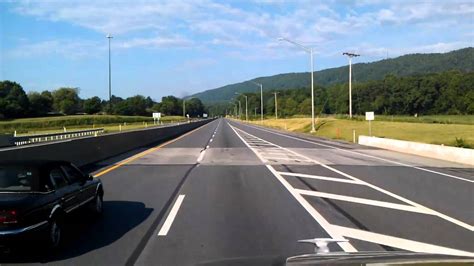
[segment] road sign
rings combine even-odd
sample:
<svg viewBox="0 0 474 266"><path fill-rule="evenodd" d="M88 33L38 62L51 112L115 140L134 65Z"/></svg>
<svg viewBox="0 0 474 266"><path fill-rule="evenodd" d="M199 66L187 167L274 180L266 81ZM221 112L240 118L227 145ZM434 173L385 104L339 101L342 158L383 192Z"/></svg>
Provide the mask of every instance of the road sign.
<svg viewBox="0 0 474 266"><path fill-rule="evenodd" d="M152 113L154 124L158 123L160 122L161 114L160 112L155 112L153 113Z"/></svg>
<svg viewBox="0 0 474 266"><path fill-rule="evenodd" d="M366 116L366 120L370 121L369 122L369 136L372 136L371 123L372 120L374 120L374 112L365 112Z"/></svg>
<svg viewBox="0 0 474 266"><path fill-rule="evenodd" d="M207 113L203 113L203 118L207 118L208 116L208 114Z"/></svg>
<svg viewBox="0 0 474 266"><path fill-rule="evenodd" d="M366 120L370 121L374 120L374 112L365 112Z"/></svg>

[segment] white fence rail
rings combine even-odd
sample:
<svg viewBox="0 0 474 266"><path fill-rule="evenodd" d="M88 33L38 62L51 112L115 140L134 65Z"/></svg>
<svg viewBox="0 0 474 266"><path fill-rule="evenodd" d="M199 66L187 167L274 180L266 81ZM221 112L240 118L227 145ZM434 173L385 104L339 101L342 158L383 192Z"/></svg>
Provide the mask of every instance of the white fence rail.
<svg viewBox="0 0 474 266"><path fill-rule="evenodd" d="M44 134L24 136L18 136L13 138L14 143L16 146L20 146L25 145L37 143L55 141L69 139L82 137L89 136L96 136L105 132L103 128L98 129L85 130L77 131L65 132L49 134Z"/></svg>

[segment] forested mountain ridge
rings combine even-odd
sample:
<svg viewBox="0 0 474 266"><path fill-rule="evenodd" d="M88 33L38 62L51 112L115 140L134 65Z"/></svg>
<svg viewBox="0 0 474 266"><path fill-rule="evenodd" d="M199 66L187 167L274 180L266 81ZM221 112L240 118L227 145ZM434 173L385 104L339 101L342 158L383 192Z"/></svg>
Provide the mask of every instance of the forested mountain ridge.
<svg viewBox="0 0 474 266"><path fill-rule="evenodd" d="M369 63L358 63L353 65L353 82L361 82L375 80L382 80L386 75L403 76L407 76L443 72L453 70L458 70L464 72L470 72L474 71L474 48L470 47L444 53L420 54L410 54L390 59L386 59ZM301 73L290 73L274 75L274 76L256 78L250 81L262 83L265 90L280 90L309 87L310 81L310 76L308 71ZM200 98L203 102L208 103L226 101L230 100L235 94L235 92L254 92L259 88L247 81L239 83L232 84L198 93L190 96ZM328 86L336 84L348 83L348 66L327 69L315 72L315 83L319 86Z"/></svg>
<svg viewBox="0 0 474 266"><path fill-rule="evenodd" d="M353 114L363 115L366 111L373 111L377 114L390 115L461 115L474 114L474 72L447 71L445 72L415 75L404 77L388 75L383 79L355 83L352 90ZM348 83L332 85L328 87L315 86L315 108L316 114L348 114ZM311 115L311 91L306 88L279 90L278 99L278 113L280 117L290 117L294 115ZM274 96L271 90L263 93L264 103L264 114L273 116L275 112ZM248 98L248 110L260 112L260 92L244 93ZM245 103L244 97L240 95L235 97L234 105L229 103L221 107L220 113L235 113L238 101ZM217 113L218 104L210 104L209 110Z"/></svg>

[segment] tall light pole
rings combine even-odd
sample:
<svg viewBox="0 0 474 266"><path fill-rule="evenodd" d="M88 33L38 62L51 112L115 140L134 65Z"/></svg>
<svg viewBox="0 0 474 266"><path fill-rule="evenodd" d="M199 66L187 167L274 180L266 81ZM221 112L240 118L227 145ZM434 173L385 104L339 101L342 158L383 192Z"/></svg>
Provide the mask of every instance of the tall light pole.
<svg viewBox="0 0 474 266"><path fill-rule="evenodd" d="M239 99L238 102L239 106L238 104L239 108L238 115L239 119L241 119L242 110L241 106L241 102Z"/></svg>
<svg viewBox="0 0 474 266"><path fill-rule="evenodd" d="M228 102L234 105L234 115L237 116L237 104L232 101Z"/></svg>
<svg viewBox="0 0 474 266"><path fill-rule="evenodd" d="M261 121L263 121L263 85L260 83L255 82L251 81L254 84L258 86L260 86L261 98L261 108L260 106L261 110Z"/></svg>
<svg viewBox="0 0 474 266"><path fill-rule="evenodd" d="M186 117L185 103L185 99L183 97L183 117Z"/></svg>
<svg viewBox="0 0 474 266"><path fill-rule="evenodd" d="M277 39L280 41L285 41L295 45L299 47L305 51L306 52L310 54L311 66L311 103L312 115L311 122L312 120L311 127L311 133L315 132L315 124L314 105L314 75L313 66L314 68L313 61L313 49L309 47L304 46L298 43L293 41L282 37Z"/></svg>
<svg viewBox="0 0 474 266"><path fill-rule="evenodd" d="M236 118L237 116L237 105L238 104L234 103L235 109L234 107L234 112Z"/></svg>
<svg viewBox="0 0 474 266"><path fill-rule="evenodd" d="M352 117L352 83L352 68L351 66L352 62L352 58L360 56L359 54L344 52L343 55L346 55L349 59L349 115L351 119Z"/></svg>
<svg viewBox="0 0 474 266"><path fill-rule="evenodd" d="M275 119L278 119L278 115L277 102L277 94L280 92L275 92L273 93L275 97Z"/></svg>
<svg viewBox="0 0 474 266"><path fill-rule="evenodd" d="M236 93L238 92L234 93L237 95L241 95L245 97L245 112L246 120L248 123L248 96L244 94L240 93Z"/></svg>
<svg viewBox="0 0 474 266"><path fill-rule="evenodd" d="M186 99L183 97L182 101L183 99L183 116L186 117L186 109L185 105ZM192 97L190 98L187 99L190 100L195 98L197 97Z"/></svg>
<svg viewBox="0 0 474 266"><path fill-rule="evenodd" d="M108 38L108 67L109 73L108 77L109 93L109 109L110 113L112 111L112 107L111 96L112 96L111 89L111 39L114 37L109 34L105 37Z"/></svg>

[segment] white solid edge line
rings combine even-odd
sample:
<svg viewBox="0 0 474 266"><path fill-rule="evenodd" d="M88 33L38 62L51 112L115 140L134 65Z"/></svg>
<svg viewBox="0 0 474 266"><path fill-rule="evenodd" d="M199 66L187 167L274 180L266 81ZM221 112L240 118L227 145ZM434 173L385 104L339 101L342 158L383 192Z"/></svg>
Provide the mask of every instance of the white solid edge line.
<svg viewBox="0 0 474 266"><path fill-rule="evenodd" d="M158 236L166 236L175 218L182 203L184 199L185 195L179 195L168 216L161 228L158 234Z"/></svg>
<svg viewBox="0 0 474 266"><path fill-rule="evenodd" d="M313 144L338 150L349 153L360 155L371 158L380 160L407 167L410 167L415 169L433 173L449 177L468 182L474 183L474 180L467 179L465 178L452 175L427 169L420 167L407 164L375 156L353 151L340 148L333 146L303 139L298 138L291 136L268 130L257 127L256 126L246 125L246 126L277 135L283 136L289 138Z"/></svg>
<svg viewBox="0 0 474 266"><path fill-rule="evenodd" d="M272 166L265 164L265 165L270 171L280 182L290 193L300 204L313 218L332 238L342 239L342 235L336 230L332 230L331 226L327 220L318 212L298 193L294 189ZM345 252L358 252L349 242L337 243ZM247 147L253 151L256 155L258 157L265 163L265 160L249 145L245 141L237 132L235 128L229 124L235 133Z"/></svg>
<svg viewBox="0 0 474 266"><path fill-rule="evenodd" d="M381 201L349 196L335 194L316 191L311 191L299 189L296 189L297 192L303 195L312 196L331 199L344 201L380 207L412 212L418 213L429 214L434 214L426 210L418 208L413 206L400 204Z"/></svg>
<svg viewBox="0 0 474 266"><path fill-rule="evenodd" d="M469 252L426 243L400 238L372 232L335 225L331 225L332 229L339 231L342 235L346 237L360 240L397 248L410 251L417 252L437 254L455 255L464 256L468 256L473 257L474 253Z"/></svg>
<svg viewBox="0 0 474 266"><path fill-rule="evenodd" d="M309 157L300 154L287 148L282 147L275 144L277 146L291 153L298 155L316 163L327 169L337 173L348 178L361 182L365 185L390 196L416 207L432 212L432 214L459 226L471 231L474 231L474 226L468 224L457 219L429 208L410 200L391 192L379 187L367 182L345 173L334 168ZM237 130L244 132L245 134L252 135L240 129L237 128ZM269 141L263 140L267 142Z"/></svg>
<svg viewBox="0 0 474 266"><path fill-rule="evenodd" d="M360 185L364 183L362 183L358 181L350 179L346 179L330 177L320 176L305 174L298 173L284 172L278 172L279 174L287 176L291 176L302 177L306 178L324 180L338 182L354 184L356 184Z"/></svg>

